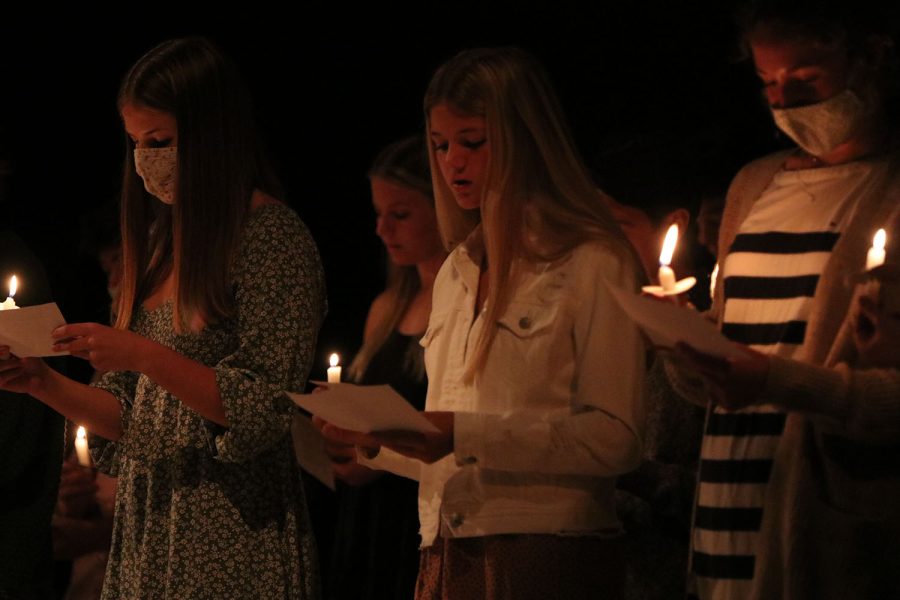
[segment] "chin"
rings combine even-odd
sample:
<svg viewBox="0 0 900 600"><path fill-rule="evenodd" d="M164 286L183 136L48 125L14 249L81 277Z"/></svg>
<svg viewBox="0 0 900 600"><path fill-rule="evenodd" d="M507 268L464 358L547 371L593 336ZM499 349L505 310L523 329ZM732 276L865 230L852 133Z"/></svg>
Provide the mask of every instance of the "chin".
<svg viewBox="0 0 900 600"><path fill-rule="evenodd" d="M455 197L457 203L462 209L467 210L472 210L480 208L480 202L478 197L474 195L466 194L464 195L458 195Z"/></svg>

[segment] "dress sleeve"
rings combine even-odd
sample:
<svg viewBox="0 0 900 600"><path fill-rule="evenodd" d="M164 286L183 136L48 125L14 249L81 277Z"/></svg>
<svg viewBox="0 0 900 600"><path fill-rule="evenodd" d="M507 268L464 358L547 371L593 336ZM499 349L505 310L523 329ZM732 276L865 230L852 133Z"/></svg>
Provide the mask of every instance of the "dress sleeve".
<svg viewBox="0 0 900 600"><path fill-rule="evenodd" d="M93 433L89 433L89 445L95 466L102 472L114 477L118 475L119 465L118 447L128 433L139 374L135 372L125 371L111 371L102 375L98 381L94 382L93 386L108 392L115 396L119 403L123 435L116 443Z"/></svg>
<svg viewBox="0 0 900 600"><path fill-rule="evenodd" d="M573 292L574 315L572 337L575 352L574 397L569 411L553 414L531 411L513 411L502 414L456 413L454 420L454 445L457 462L496 470L600 476L612 476L631 470L640 463L645 416L642 397L645 357L644 345L636 328L612 297L606 284L636 291L635 279L622 264L606 250L582 256L575 277L578 281Z"/></svg>
<svg viewBox="0 0 900 600"><path fill-rule="evenodd" d="M235 266L235 296L237 323L237 348L214 367L228 427L208 424L216 457L225 462L242 462L267 449L289 434L295 407L283 392L302 390L310 370L318 333L326 308L324 279L317 249L307 229L291 210L261 209L267 212L249 226Z"/></svg>

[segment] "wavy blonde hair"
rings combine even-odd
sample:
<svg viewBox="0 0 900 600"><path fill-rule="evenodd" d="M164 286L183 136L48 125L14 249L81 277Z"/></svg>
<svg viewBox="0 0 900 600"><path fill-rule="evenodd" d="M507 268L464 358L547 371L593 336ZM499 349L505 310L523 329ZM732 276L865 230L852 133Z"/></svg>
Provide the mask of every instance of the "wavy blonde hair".
<svg viewBox="0 0 900 600"><path fill-rule="evenodd" d="M484 117L490 153L480 211L462 210L441 174L433 145L428 145L438 222L444 243L451 251L481 222L483 227L489 282L486 321L495 325L484 328L465 376L469 381L481 370L497 331L496 321L505 311L518 279L521 261L533 263L564 260L578 245L592 240L603 244L641 279L639 263L631 247L594 186L572 140L561 109L544 69L532 56L518 48L477 48L461 52L438 68L430 82L424 100L426 128L430 133L430 111L443 103L464 115Z"/></svg>

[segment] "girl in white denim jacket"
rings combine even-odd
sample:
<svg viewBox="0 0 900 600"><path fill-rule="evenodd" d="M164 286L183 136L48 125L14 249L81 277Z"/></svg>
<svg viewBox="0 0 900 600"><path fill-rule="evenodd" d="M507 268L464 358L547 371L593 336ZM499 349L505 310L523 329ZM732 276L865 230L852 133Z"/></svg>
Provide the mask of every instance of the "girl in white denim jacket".
<svg viewBox="0 0 900 600"><path fill-rule="evenodd" d="M612 299L608 285L636 291L640 279L637 260L579 160L543 70L524 51L510 48L465 51L438 69L426 93L424 105L439 226L450 255L436 278L430 323L423 339L429 383L425 415L441 432L432 436L400 431L361 434L323 425L323 433L333 440L362 445L373 459L360 461L420 479L419 503L423 552L417 589L417 598L615 598L621 595L622 575L620 529L613 501L615 476L634 468L640 461L644 414L641 401L645 349L638 332Z"/></svg>

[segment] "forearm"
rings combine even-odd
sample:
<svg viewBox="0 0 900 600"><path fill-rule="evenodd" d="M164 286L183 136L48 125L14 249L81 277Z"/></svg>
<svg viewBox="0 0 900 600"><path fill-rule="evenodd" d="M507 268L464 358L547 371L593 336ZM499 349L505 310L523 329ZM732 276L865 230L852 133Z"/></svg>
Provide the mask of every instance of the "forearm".
<svg viewBox="0 0 900 600"><path fill-rule="evenodd" d="M226 415L217 383L215 370L157 343L150 341L142 353L140 359L139 370L190 408L206 419L223 426L228 426Z"/></svg>
<svg viewBox="0 0 900 600"><path fill-rule="evenodd" d="M121 407L117 398L107 391L76 382L54 371L50 370L43 387L33 394L39 400L74 422L83 425L89 430L111 441L117 440L122 434Z"/></svg>
<svg viewBox="0 0 900 600"><path fill-rule="evenodd" d="M641 447L638 435L619 419L601 410L590 411L562 417L552 417L523 413L492 415L472 413L456 413L454 424L454 451L459 463L476 463L481 467L497 470L602 476L614 476L633 469L639 464Z"/></svg>
<svg viewBox="0 0 900 600"><path fill-rule="evenodd" d="M812 418L820 420L831 428L855 439L876 442L895 442L900 439L900 371L893 369L856 369L843 364L830 368L772 357L768 378L761 397L788 410L803 412Z"/></svg>

